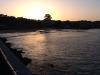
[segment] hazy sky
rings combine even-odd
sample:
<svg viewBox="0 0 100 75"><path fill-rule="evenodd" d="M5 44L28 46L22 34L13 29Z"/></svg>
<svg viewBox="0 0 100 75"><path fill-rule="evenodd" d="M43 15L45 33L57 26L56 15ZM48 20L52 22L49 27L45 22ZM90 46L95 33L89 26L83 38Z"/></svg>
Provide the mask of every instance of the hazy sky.
<svg viewBox="0 0 100 75"><path fill-rule="evenodd" d="M52 18L56 20L100 20L100 0L0 0L0 12L1 14L5 14L14 16L19 17L23 17L37 19L43 19L45 14L51 14Z"/></svg>

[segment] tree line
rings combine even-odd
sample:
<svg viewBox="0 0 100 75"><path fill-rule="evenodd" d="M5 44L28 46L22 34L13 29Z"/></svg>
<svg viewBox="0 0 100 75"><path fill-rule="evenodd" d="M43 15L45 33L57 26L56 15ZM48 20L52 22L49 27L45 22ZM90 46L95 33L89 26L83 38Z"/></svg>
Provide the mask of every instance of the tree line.
<svg viewBox="0 0 100 75"><path fill-rule="evenodd" d="M44 20L41 20L29 19L21 17L8 16L3 14L0 14L0 29L85 29L96 28L100 28L100 21L89 21L85 20L77 21L72 21L66 20L68 21L55 20L51 20L51 18L52 18L50 14L46 14L44 17Z"/></svg>

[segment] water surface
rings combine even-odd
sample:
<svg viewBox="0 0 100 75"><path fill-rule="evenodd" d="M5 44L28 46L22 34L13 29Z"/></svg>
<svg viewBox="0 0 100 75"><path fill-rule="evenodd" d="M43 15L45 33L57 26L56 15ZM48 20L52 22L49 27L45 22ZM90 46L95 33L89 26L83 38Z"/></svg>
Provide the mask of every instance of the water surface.
<svg viewBox="0 0 100 75"><path fill-rule="evenodd" d="M100 30L98 29L93 29L89 30L52 30L44 32L37 31L35 32L25 32L7 33L1 33L0 36L5 37L9 40L6 42L10 42L11 43L13 48L21 48L26 53L22 55L24 56L22 57L26 56L32 59L32 61L27 67L34 73L42 75L100 75Z"/></svg>

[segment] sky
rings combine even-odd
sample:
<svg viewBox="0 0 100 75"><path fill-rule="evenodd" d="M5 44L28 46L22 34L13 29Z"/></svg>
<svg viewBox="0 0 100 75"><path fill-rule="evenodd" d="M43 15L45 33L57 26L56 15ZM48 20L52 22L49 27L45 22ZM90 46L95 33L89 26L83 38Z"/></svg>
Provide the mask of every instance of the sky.
<svg viewBox="0 0 100 75"><path fill-rule="evenodd" d="M21 17L29 18L34 19L38 19L36 20L40 19L40 20L44 19L44 15L46 14L50 14L51 15L53 20L75 20L73 21L78 20L100 20L100 0L0 0L0 14L6 14L10 16Z"/></svg>

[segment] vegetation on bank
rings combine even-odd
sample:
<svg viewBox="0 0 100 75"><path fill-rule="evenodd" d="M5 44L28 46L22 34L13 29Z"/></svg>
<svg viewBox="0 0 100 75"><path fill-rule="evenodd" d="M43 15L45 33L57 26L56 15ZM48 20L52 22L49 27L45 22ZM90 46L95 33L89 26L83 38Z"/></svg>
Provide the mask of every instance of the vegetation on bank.
<svg viewBox="0 0 100 75"><path fill-rule="evenodd" d="M78 21L69 21L67 20L68 21L55 20L51 20L52 16L51 18L51 15L47 14L45 15L44 20L39 20L29 19L21 17L17 17L17 18L13 16L9 16L2 14L0 14L0 30L2 30L7 29L5 30L9 29L7 30L12 29L85 29L96 28L100 28L100 21L88 21L84 20Z"/></svg>

